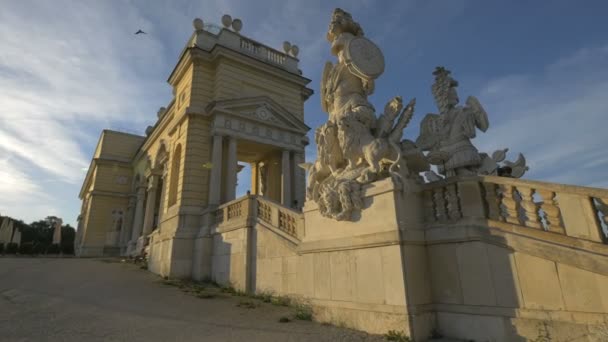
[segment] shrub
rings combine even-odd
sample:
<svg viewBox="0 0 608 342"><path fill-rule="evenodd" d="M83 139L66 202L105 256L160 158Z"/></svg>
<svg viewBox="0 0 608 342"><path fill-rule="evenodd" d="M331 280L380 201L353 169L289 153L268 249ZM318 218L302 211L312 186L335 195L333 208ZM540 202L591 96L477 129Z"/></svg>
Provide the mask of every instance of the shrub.
<svg viewBox="0 0 608 342"><path fill-rule="evenodd" d="M47 244L39 243L35 243L33 247L33 253L36 254L44 254L46 251L48 247L48 245Z"/></svg>
<svg viewBox="0 0 608 342"><path fill-rule="evenodd" d="M4 254L4 243L0 243L0 254Z"/></svg>
<svg viewBox="0 0 608 342"><path fill-rule="evenodd" d="M33 255L34 253L34 243L32 242L25 242L27 243L22 243L19 248L19 254L28 255Z"/></svg>
<svg viewBox="0 0 608 342"><path fill-rule="evenodd" d="M254 309L258 307L260 305L250 300L242 300L236 305L239 307L250 309Z"/></svg>
<svg viewBox="0 0 608 342"><path fill-rule="evenodd" d="M19 248L18 244L14 243L8 243L6 249L6 253L9 254L17 254Z"/></svg>
<svg viewBox="0 0 608 342"><path fill-rule="evenodd" d="M74 245L72 244L62 244L61 247L61 253L67 255L74 255Z"/></svg>
<svg viewBox="0 0 608 342"><path fill-rule="evenodd" d="M384 336L388 341L407 342L412 342L411 338L401 331L391 330L389 330Z"/></svg>
<svg viewBox="0 0 608 342"><path fill-rule="evenodd" d="M313 316L312 308L311 306L304 303L295 303L295 318L299 320L302 320L311 321Z"/></svg>
<svg viewBox="0 0 608 342"><path fill-rule="evenodd" d="M59 254L60 252L60 248L59 244L53 244L49 246L46 252L48 254Z"/></svg>
<svg viewBox="0 0 608 342"><path fill-rule="evenodd" d="M291 302L290 298L286 296L279 296L275 297L272 297L270 303L271 301L271 304L279 306L289 306Z"/></svg>

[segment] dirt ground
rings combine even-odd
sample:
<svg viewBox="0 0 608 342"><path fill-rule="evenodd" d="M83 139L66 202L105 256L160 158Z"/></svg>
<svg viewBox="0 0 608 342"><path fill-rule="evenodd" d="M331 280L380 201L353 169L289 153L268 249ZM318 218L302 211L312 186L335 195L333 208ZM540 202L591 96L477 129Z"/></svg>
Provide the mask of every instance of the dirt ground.
<svg viewBox="0 0 608 342"><path fill-rule="evenodd" d="M249 298L230 295L219 291L211 291L201 295L194 292L189 293L130 263L121 263L118 259L36 258L18 258L0 257L0 341L7 341L276 341L386 341L383 337L318 323L294 319L294 309ZM278 321L289 317L290 322L282 323Z"/></svg>

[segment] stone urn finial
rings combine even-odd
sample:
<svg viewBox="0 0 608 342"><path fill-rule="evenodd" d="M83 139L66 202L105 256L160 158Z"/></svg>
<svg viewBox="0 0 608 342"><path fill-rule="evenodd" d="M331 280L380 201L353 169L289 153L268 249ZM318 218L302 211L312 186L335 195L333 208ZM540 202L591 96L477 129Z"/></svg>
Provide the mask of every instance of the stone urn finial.
<svg viewBox="0 0 608 342"><path fill-rule="evenodd" d="M243 24L241 20L239 19L234 19L232 22L232 27L235 32L239 33L241 30L243 26Z"/></svg>
<svg viewBox="0 0 608 342"><path fill-rule="evenodd" d="M284 41L283 44L283 49L285 53L289 53L290 50L292 46L290 42L288 41Z"/></svg>
<svg viewBox="0 0 608 342"><path fill-rule="evenodd" d="M225 28L229 28L232 25L233 21L231 16L227 14L226 14L222 16L221 21L223 25Z"/></svg>
<svg viewBox="0 0 608 342"><path fill-rule="evenodd" d="M204 24L203 20L199 18L195 18L193 21L193 26L196 31L198 31L203 30L204 26Z"/></svg>
<svg viewBox="0 0 608 342"><path fill-rule="evenodd" d="M299 47L296 45L292 45L290 51L290 52L293 57L297 57L299 52Z"/></svg>

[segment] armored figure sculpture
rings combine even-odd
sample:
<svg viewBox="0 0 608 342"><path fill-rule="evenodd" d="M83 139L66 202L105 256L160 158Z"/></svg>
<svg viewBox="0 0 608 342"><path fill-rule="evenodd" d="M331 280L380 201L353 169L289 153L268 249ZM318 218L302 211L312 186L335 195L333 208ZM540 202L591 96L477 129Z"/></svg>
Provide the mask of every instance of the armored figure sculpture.
<svg viewBox="0 0 608 342"><path fill-rule="evenodd" d="M384 58L379 48L364 36L362 28L355 22L350 14L337 8L333 13L327 36L333 55L337 57L337 65L327 62L323 74L321 85L321 103L323 110L329 114L328 121L316 130L317 156L315 163L301 165L309 171L307 190L307 198L316 202L322 215L340 220L352 219L352 212L361 209L361 186L376 180L391 176L405 186L412 175L416 176L418 172L428 170L429 166L422 154L411 141L400 141L405 128L413 116L415 99L404 106L401 97L397 96L387 103L382 114L377 119L374 107L366 98L374 92L374 81L384 72ZM408 167L408 159L403 156L411 157L414 161L415 168Z"/></svg>
<svg viewBox="0 0 608 342"><path fill-rule="evenodd" d="M450 71L442 67L437 67L433 74L435 78L435 82L432 87L432 92L440 114L429 114L422 120L420 134L415 144L423 151L428 151L427 158L431 164L437 165L439 173L447 177L473 175L500 175L520 178L527 169L525 165L525 158L520 154L516 162L505 161L503 166L498 164L504 160L507 149L494 152L491 157L484 153L480 153L470 140L476 137L476 128L484 132L490 127L487 114L476 97L471 96L467 98L465 106L458 106L459 100L456 88L459 83L450 76ZM437 176L432 173L428 173L426 177L433 181Z"/></svg>

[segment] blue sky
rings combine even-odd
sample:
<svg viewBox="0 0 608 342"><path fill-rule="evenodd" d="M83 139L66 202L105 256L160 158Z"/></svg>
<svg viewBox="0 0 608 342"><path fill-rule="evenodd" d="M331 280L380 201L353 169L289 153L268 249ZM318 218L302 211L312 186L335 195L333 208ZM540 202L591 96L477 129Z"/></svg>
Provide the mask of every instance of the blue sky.
<svg viewBox="0 0 608 342"><path fill-rule="evenodd" d="M192 30L191 21L198 16L205 21L219 23L221 15L227 13L244 21L242 34L279 49L285 39L300 46L300 66L315 92L306 105L306 123L314 129L327 119L319 104L318 91L321 68L330 57L325 32L333 8L340 7L350 12L363 27L367 36L378 44L385 54L386 68L371 99L378 109L392 96L417 97L416 116L405 132L406 139L416 139L420 121L426 113L437 112L430 91L434 66L445 65L460 83L460 99L476 95L489 113L491 127L474 140L479 149L490 152L498 148L509 147L512 160L519 151L525 154L531 168L525 178L538 180L608 188L608 134L608 20L608 2L602 1L387 1L360 0L342 1L92 1L52 1L0 0L0 194L0 213L30 221L55 214L73 225L80 209L78 193L100 132L107 128L142 134L146 126L155 122L157 109L170 101L171 91L166 80ZM243 193L249 186L245 170L239 180L239 192ZM314 157L314 146L309 146L306 157ZM138 28L149 35L132 35Z"/></svg>

